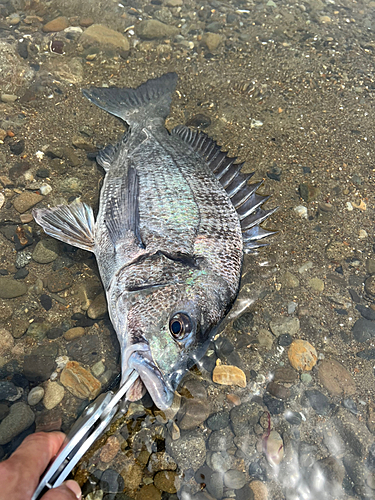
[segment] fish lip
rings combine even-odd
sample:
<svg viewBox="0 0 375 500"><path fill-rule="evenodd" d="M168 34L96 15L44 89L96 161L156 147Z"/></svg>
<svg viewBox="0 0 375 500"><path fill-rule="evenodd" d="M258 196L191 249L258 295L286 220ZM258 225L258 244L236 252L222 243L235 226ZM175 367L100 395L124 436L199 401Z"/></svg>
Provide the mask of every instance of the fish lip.
<svg viewBox="0 0 375 500"><path fill-rule="evenodd" d="M152 355L148 344L141 342L140 343L131 345L124 351L123 362L124 369L132 368L137 371L140 378L150 395L156 406L162 410L169 408L172 403L174 395L174 390L170 387L163 374L153 361Z"/></svg>

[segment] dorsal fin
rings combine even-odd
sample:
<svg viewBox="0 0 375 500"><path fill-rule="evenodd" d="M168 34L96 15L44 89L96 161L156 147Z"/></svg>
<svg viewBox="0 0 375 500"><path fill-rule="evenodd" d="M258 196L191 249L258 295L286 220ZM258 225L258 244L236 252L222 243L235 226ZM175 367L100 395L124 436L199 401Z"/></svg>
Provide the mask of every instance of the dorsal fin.
<svg viewBox="0 0 375 500"><path fill-rule="evenodd" d="M243 235L244 247L244 252L251 252L253 249L264 245L258 243L259 240L267 236L274 234L275 231L268 231L258 226L277 209L265 211L260 207L269 197L255 193L263 181L256 183L248 184L248 180L254 175L254 172L250 174L243 174L239 173L244 163L236 163L237 157L228 157L226 153L221 151L220 146L205 133L198 131L194 131L183 125L179 125L174 128L171 133L180 137L183 141L191 146L206 162L229 196L238 214L240 221Z"/></svg>

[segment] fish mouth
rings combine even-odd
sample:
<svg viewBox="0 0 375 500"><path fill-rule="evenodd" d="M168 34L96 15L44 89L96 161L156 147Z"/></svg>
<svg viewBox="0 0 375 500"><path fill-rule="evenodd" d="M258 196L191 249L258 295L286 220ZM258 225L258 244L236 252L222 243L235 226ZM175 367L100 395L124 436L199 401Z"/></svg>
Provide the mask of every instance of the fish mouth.
<svg viewBox="0 0 375 500"><path fill-rule="evenodd" d="M153 361L150 349L148 344L142 342L137 344L133 344L127 347L124 352L122 361L123 367L122 371L123 375L128 369L135 369L139 375L139 378L149 393L154 403L160 410L164 410L170 407L173 401L174 395L174 390L166 382L162 373ZM131 391L132 387L128 390Z"/></svg>

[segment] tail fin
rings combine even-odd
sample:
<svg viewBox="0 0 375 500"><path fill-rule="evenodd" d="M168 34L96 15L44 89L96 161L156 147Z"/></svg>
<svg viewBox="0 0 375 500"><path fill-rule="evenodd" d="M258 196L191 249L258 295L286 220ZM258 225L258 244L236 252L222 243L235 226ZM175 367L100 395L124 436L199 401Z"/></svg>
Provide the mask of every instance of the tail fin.
<svg viewBox="0 0 375 500"><path fill-rule="evenodd" d="M130 125L145 120L145 114L147 119L151 119L157 117L165 119L169 113L172 95L175 89L178 77L176 73L170 72L158 78L147 81L135 89L127 88L92 88L82 90L84 96L100 108L120 118L125 121Z"/></svg>

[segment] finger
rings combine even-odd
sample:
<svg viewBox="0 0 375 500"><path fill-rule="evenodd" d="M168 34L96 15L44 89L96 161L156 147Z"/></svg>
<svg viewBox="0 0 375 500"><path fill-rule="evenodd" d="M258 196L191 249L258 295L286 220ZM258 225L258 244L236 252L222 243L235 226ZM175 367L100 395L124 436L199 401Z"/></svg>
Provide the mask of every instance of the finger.
<svg viewBox="0 0 375 500"><path fill-rule="evenodd" d="M17 498L27 498L33 494L37 486L40 477L45 470L51 460L56 454L61 446L65 437L64 433L58 432L53 432L47 433L41 432L27 436L21 444L4 464L7 470L12 472L7 474L8 485L13 485L17 494Z"/></svg>
<svg viewBox="0 0 375 500"><path fill-rule="evenodd" d="M81 490L77 482L72 480L67 481L57 488L52 489L47 492L40 500L76 500L81 498Z"/></svg>

